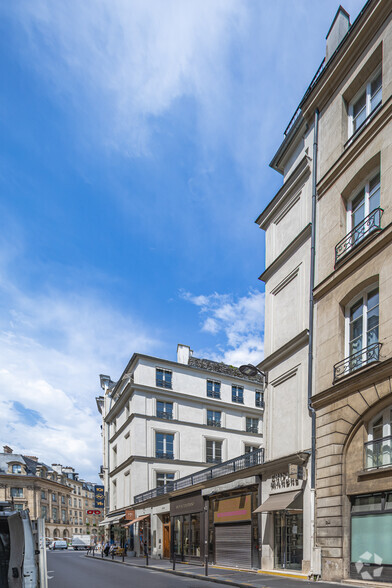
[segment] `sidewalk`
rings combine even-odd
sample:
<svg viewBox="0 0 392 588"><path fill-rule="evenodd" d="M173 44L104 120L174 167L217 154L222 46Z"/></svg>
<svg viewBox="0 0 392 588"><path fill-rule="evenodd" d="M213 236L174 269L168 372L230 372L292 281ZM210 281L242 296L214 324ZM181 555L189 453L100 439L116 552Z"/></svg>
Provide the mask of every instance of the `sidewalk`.
<svg viewBox="0 0 392 588"><path fill-rule="evenodd" d="M208 567L208 576L205 576L205 570L203 566L181 562L177 563L173 572L173 563L167 560L153 559L149 557L149 569L188 577L209 582L217 582L231 586L236 586L242 588L248 587L261 588L269 587L278 588L284 588L288 586L295 588L304 588L311 583L314 587L315 582L307 579L307 577L299 572L281 572L259 570L255 571L215 566L210 564ZM146 557L133 557L125 556L123 561L121 556L107 557L101 557L101 554L96 554L94 560L116 563L123 565L142 567L146 567ZM329 588L334 584L318 581L317 588ZM93 554L87 554L86 557L93 558Z"/></svg>

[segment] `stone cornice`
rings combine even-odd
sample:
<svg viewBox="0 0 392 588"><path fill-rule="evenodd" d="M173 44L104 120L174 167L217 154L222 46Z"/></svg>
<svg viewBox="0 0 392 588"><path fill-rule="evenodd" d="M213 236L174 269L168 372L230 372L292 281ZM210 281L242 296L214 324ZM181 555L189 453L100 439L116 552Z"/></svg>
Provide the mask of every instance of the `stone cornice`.
<svg viewBox="0 0 392 588"><path fill-rule="evenodd" d="M273 262L269 265L259 277L258 279L265 282L292 256L294 252L298 249L310 238L311 232L311 223L308 223L302 230L291 242Z"/></svg>
<svg viewBox="0 0 392 588"><path fill-rule="evenodd" d="M392 241L392 222L384 228L370 235L360 244L353 249L339 264L336 270L335 270L319 284L314 288L314 299L318 301L329 292L334 289L337 285L362 266L383 249Z"/></svg>
<svg viewBox="0 0 392 588"><path fill-rule="evenodd" d="M364 389L372 385L376 385L390 376L392 376L392 358L389 358L361 369L339 381L335 384L312 397L312 407L318 410L323 407L338 401L357 391Z"/></svg>
<svg viewBox="0 0 392 588"><path fill-rule="evenodd" d="M160 464L170 464L174 466L172 467L185 465L188 466L195 466L201 469L207 468L212 465L205 462L197 461L192 461L177 459L159 459L155 457L137 456L131 456L123 462L109 473L109 477L113 477L119 473L128 466L135 462L151 463Z"/></svg>
<svg viewBox="0 0 392 588"><path fill-rule="evenodd" d="M289 341L284 345L264 359L258 366L262 371L269 371L276 365L286 358L291 355L298 350L304 347L308 344L309 334L308 329L305 329L295 337Z"/></svg>

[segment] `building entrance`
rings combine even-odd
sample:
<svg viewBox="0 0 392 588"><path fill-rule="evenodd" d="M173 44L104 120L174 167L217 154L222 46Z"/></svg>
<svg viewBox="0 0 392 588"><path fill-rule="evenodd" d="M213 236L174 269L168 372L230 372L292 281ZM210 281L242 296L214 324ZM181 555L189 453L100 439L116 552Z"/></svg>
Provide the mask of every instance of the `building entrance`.
<svg viewBox="0 0 392 588"><path fill-rule="evenodd" d="M286 569L301 569L303 556L303 517L302 513L296 512L292 513L288 511L278 511L274 513L274 543L275 547L274 552L274 567Z"/></svg>

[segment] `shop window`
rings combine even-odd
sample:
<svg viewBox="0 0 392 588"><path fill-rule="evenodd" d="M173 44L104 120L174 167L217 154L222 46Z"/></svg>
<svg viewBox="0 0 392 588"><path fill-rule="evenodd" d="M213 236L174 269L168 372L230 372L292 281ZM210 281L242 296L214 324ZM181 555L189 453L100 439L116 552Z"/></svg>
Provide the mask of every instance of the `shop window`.
<svg viewBox="0 0 392 588"><path fill-rule="evenodd" d="M370 423L368 433L368 440L365 446L365 468L367 469L384 467L392 465L392 408L388 407Z"/></svg>

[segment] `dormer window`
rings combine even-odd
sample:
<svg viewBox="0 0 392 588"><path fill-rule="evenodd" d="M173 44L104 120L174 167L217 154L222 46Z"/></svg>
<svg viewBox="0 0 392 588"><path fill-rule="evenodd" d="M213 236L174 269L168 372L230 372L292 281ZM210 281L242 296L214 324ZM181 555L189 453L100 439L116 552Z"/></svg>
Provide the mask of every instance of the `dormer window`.
<svg viewBox="0 0 392 588"><path fill-rule="evenodd" d="M15 474L21 474L22 472L22 468L21 464L13 464L12 467L12 473Z"/></svg>

